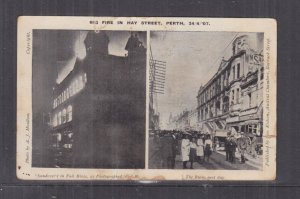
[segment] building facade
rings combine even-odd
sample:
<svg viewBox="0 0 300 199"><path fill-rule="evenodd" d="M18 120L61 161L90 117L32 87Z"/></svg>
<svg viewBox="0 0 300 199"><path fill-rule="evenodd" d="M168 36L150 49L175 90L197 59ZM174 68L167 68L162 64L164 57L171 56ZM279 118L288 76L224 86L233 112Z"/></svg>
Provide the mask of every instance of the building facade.
<svg viewBox="0 0 300 199"><path fill-rule="evenodd" d="M197 109L194 109L190 110L185 110L181 113L173 117L170 113L170 115L168 123L168 129L172 130L187 131L197 131L199 130L198 125Z"/></svg>
<svg viewBox="0 0 300 199"><path fill-rule="evenodd" d="M52 151L55 166L64 167L89 168L144 168L145 140L145 126L146 58L146 50L137 37L132 34L129 38L125 48L128 52L128 55L123 57L109 54L108 46L110 41L105 31L96 32L90 31L87 35L84 42L86 47L86 56L83 60L77 59L73 69L59 84L56 84L53 90L53 107L51 114L50 148Z"/></svg>
<svg viewBox="0 0 300 199"><path fill-rule="evenodd" d="M215 74L205 85L200 87L197 97L197 104L198 120L201 130L211 134L222 132L226 132L223 130L232 130L238 132L243 132L250 135L262 136L263 132L262 125L263 117L263 84L264 78L263 55L263 34L259 33L255 34L255 36L241 35L235 39L232 44L232 56L227 60L222 60L218 70Z"/></svg>

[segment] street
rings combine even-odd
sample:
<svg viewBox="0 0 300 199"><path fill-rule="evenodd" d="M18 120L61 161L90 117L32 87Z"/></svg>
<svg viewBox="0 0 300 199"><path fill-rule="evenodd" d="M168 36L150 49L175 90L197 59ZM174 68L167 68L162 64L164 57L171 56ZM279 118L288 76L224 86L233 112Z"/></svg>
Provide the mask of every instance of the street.
<svg viewBox="0 0 300 199"><path fill-rule="evenodd" d="M262 161L259 161L259 162L248 159L245 164L241 164L239 159L237 157L235 163L231 163L225 160L225 155L221 154L217 152L213 152L210 158L209 162L204 162L200 164L196 162L196 163L192 164L194 169L199 169L218 170L256 170L260 168L261 164L258 163ZM175 169L182 169L182 163L180 155L177 155L175 163ZM190 163L187 164L187 165L189 169Z"/></svg>
<svg viewBox="0 0 300 199"><path fill-rule="evenodd" d="M240 161L240 155L237 151L236 154L236 159L235 163L231 163L227 161L226 160L225 155L225 151L218 151L217 149L217 152L212 152L209 162L197 163L199 162L194 162L193 167L194 169L209 170L258 170L262 169L262 157L260 156L254 159L251 157L246 155L247 160L245 164L241 164ZM151 138L149 140L149 147L150 145L149 152L149 168L152 169L162 169L162 164L161 153L162 153L159 148L159 143L153 140L155 139ZM177 153L175 161L175 168L173 169L182 169L183 167L181 159L181 154ZM190 162L188 162L187 167L190 168Z"/></svg>

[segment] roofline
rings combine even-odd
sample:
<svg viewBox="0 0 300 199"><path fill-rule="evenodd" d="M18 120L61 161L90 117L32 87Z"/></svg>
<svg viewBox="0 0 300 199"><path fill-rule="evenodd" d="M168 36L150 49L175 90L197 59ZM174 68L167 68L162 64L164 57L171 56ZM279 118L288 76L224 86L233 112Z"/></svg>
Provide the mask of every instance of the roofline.
<svg viewBox="0 0 300 199"><path fill-rule="evenodd" d="M199 94L200 88L197 95L197 99L201 93L202 94L205 89L212 83L215 78L225 70L226 70L228 66L232 63L232 61L238 57L239 57L246 53L246 50L241 50L240 52L232 56L231 56L229 60L227 60L226 67L225 67L219 71L217 71L209 81L203 86L201 87L203 88L201 92Z"/></svg>

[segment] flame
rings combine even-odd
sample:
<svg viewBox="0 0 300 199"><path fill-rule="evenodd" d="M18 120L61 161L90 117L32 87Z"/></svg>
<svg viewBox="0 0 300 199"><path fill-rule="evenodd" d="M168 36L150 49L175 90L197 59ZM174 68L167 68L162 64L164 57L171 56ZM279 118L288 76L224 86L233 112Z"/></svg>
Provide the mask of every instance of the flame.
<svg viewBox="0 0 300 199"><path fill-rule="evenodd" d="M73 48L74 54L74 56L68 61L66 61L66 66L65 64L59 72L56 81L57 84L61 83L65 78L73 69L77 58L81 60L85 58L86 56L86 48L84 42L85 39L87 34L87 31L80 31L75 40Z"/></svg>

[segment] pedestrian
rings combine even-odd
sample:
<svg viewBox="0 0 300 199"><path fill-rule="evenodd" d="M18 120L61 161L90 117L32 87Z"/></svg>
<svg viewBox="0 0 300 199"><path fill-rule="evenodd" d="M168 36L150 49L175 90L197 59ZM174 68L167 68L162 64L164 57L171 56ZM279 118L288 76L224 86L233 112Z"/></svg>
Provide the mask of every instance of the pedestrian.
<svg viewBox="0 0 300 199"><path fill-rule="evenodd" d="M238 139L237 143L239 151L241 155L241 163L244 164L245 162L245 153L247 149L247 147L248 143L247 145L248 140L246 136L245 138L244 132L242 132L240 133L241 137L239 138Z"/></svg>
<svg viewBox="0 0 300 199"><path fill-rule="evenodd" d="M216 150L216 146L215 137L213 137L212 142L212 151L215 152Z"/></svg>
<svg viewBox="0 0 300 199"><path fill-rule="evenodd" d="M210 156L212 153L212 141L210 137L210 135L206 135L206 138L204 144L204 162L206 157L207 158L207 162L209 162Z"/></svg>
<svg viewBox="0 0 300 199"><path fill-rule="evenodd" d="M235 163L236 155L235 157L236 149L237 145L236 140L233 134L231 134L229 140L229 150L228 148L229 152L229 160L231 163Z"/></svg>
<svg viewBox="0 0 300 199"><path fill-rule="evenodd" d="M204 144L203 139L201 135L198 135L197 143L195 144L197 144L196 151L197 158L199 163L202 163L203 162L204 150Z"/></svg>
<svg viewBox="0 0 300 199"><path fill-rule="evenodd" d="M165 133L161 140L161 148L162 164L162 168L165 169L174 169L175 164L176 150L176 142L174 138L171 133Z"/></svg>
<svg viewBox="0 0 300 199"><path fill-rule="evenodd" d="M193 169L193 164L197 157L196 150L197 146L196 142L196 138L193 137L190 143L190 158L189 156L190 162L190 169Z"/></svg>
<svg viewBox="0 0 300 199"><path fill-rule="evenodd" d="M188 138L186 134L184 134L183 137L181 144L181 153L183 164L183 169L186 169L187 167L187 162L189 161L190 145L190 140Z"/></svg>
<svg viewBox="0 0 300 199"><path fill-rule="evenodd" d="M225 149L226 157L226 161L230 161L229 160L230 155L229 157L230 151L230 140L231 132L229 132L228 131L227 136L225 139Z"/></svg>

